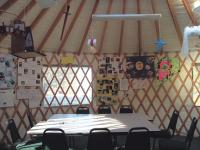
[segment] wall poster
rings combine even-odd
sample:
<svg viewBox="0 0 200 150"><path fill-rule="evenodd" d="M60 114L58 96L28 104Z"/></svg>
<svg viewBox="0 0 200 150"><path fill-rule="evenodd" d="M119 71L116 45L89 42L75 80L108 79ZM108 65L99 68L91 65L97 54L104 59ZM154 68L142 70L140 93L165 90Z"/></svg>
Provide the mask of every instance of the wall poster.
<svg viewBox="0 0 200 150"><path fill-rule="evenodd" d="M17 73L16 64L16 58L14 56L7 54L0 54L0 89L10 89L15 87L16 83L16 71Z"/></svg>
<svg viewBox="0 0 200 150"><path fill-rule="evenodd" d="M142 79L155 77L154 59L154 57L152 56L128 56L126 59L126 68L127 78L130 78L135 79L142 78Z"/></svg>
<svg viewBox="0 0 200 150"><path fill-rule="evenodd" d="M41 57L37 57L35 58L23 59L19 59L18 62L18 86L41 86L41 76L42 64L41 64L42 62Z"/></svg>
<svg viewBox="0 0 200 150"><path fill-rule="evenodd" d="M164 57L160 59L157 63L157 71L156 76L158 81L163 82L168 80L172 78L174 75L180 71L179 59L178 58L174 58Z"/></svg>

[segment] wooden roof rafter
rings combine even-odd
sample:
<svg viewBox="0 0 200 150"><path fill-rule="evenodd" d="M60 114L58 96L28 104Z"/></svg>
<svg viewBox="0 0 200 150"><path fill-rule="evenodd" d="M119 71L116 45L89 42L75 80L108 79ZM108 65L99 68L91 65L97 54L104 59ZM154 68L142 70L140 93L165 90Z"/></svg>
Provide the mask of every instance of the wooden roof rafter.
<svg viewBox="0 0 200 150"><path fill-rule="evenodd" d="M159 21L156 20L155 22L154 20L156 32L157 38L158 41L160 38L160 30ZM154 0L151 0L151 5L153 14L155 14L156 13Z"/></svg>
<svg viewBox="0 0 200 150"><path fill-rule="evenodd" d="M174 25L178 36L179 42L180 40L180 45L182 45L183 38L182 33L180 27L178 23L177 17L175 11L175 9L172 3L172 0L167 0L167 4L172 18Z"/></svg>
<svg viewBox="0 0 200 150"><path fill-rule="evenodd" d="M38 16L33 20L31 24L31 28L34 29L37 24L38 24L42 17L46 14L49 9L49 8L45 9L42 9L39 14L40 15L36 15Z"/></svg>
<svg viewBox="0 0 200 150"><path fill-rule="evenodd" d="M7 0L0 8L0 10L4 10L5 11L11 7L13 4L14 6L14 2L15 3L19 0L14 0L10 1L12 0ZM0 17L2 14L2 12L0 12Z"/></svg>
<svg viewBox="0 0 200 150"><path fill-rule="evenodd" d="M94 5L93 8L92 12L91 12L89 20L84 34L83 37L81 44L77 53L79 55L80 55L83 47L83 45L85 41L90 27L92 22L92 14L94 14L95 13L100 0L96 0Z"/></svg>
<svg viewBox="0 0 200 150"><path fill-rule="evenodd" d="M138 45L139 55L141 55L142 47L142 40L141 31L142 33L141 28L141 21L137 21L138 31ZM137 0L137 13L140 14L141 13L140 6L140 0Z"/></svg>
<svg viewBox="0 0 200 150"><path fill-rule="evenodd" d="M190 19L192 21L193 25L198 25L197 21L194 16L192 12L192 10L190 4L188 0L182 0L182 2L184 6L184 8L185 8Z"/></svg>
<svg viewBox="0 0 200 150"><path fill-rule="evenodd" d="M33 7L34 7L36 3L35 0L31 0L33 1L30 1L27 5L19 14L16 18L16 20L20 20L24 17L25 13L25 10L27 14ZM4 40L6 36L0 36L0 42Z"/></svg>
<svg viewBox="0 0 200 150"><path fill-rule="evenodd" d="M122 52L123 42L124 28L124 23L125 23L123 19L121 22L120 36L119 46L118 51L118 55L120 56ZM123 0L122 7L122 14L126 13L125 12L126 6L126 0Z"/></svg>
<svg viewBox="0 0 200 150"><path fill-rule="evenodd" d="M66 1L61 9L57 15L53 22L50 26L47 32L46 32L44 37L38 47L38 51L42 51L42 49L44 45L50 36L52 32L55 28L56 26L59 22L59 20L63 17L60 17L64 14L63 13L65 10L67 6L67 5L71 3L71 0L67 1Z"/></svg>
<svg viewBox="0 0 200 150"><path fill-rule="evenodd" d="M97 54L98 55L100 55L102 50L104 40L106 31L107 29L108 21L105 21L103 28L102 36L101 36L99 48ZM110 14L113 1L114 0L110 0L108 6L106 13L106 14Z"/></svg>
<svg viewBox="0 0 200 150"><path fill-rule="evenodd" d="M68 29L65 35L64 34L64 38L63 38L61 43L58 49L57 53L60 54L61 53L65 43L66 43L67 40L72 30L72 28L73 28L76 21L79 16L80 13L86 1L87 0L82 0L74 16L72 22L71 20L71 24L70 24Z"/></svg>

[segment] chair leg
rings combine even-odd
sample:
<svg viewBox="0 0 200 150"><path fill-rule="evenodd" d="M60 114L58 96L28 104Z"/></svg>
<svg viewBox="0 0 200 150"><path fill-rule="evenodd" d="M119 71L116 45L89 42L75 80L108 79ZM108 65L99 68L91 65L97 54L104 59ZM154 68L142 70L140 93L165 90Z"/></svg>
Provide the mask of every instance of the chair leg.
<svg viewBox="0 0 200 150"><path fill-rule="evenodd" d="M153 150L155 150L156 140L156 138L153 138L152 149Z"/></svg>
<svg viewBox="0 0 200 150"><path fill-rule="evenodd" d="M115 147L118 146L117 143L117 135L114 135L113 138L113 143Z"/></svg>

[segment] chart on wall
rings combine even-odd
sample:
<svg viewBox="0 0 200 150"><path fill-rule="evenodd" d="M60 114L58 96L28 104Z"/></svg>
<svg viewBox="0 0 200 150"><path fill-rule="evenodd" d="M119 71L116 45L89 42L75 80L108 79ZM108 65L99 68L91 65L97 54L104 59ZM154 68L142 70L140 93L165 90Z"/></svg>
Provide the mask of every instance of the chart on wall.
<svg viewBox="0 0 200 150"><path fill-rule="evenodd" d="M18 86L41 86L41 76L42 64L41 64L42 62L41 57L37 57L35 58L23 59L19 59L18 62Z"/></svg>
<svg viewBox="0 0 200 150"><path fill-rule="evenodd" d="M0 54L0 89L10 89L15 87L16 81L16 58L14 56L7 54Z"/></svg>
<svg viewBox="0 0 200 150"><path fill-rule="evenodd" d="M110 75L117 74L121 74L125 73L123 71L123 67L122 58L117 56L111 57L107 56L103 56L99 58L99 74L101 75L105 75L105 74L109 75L110 73Z"/></svg>
<svg viewBox="0 0 200 150"><path fill-rule="evenodd" d="M131 78L133 79L138 78L142 78L142 79L155 77L154 58L155 59L153 56L128 56L126 59L126 68L127 78Z"/></svg>

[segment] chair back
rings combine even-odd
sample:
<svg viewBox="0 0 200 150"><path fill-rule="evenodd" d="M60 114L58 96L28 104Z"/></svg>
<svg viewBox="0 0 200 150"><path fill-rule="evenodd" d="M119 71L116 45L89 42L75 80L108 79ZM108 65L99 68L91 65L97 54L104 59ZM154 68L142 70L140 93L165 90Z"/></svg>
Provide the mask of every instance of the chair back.
<svg viewBox="0 0 200 150"><path fill-rule="evenodd" d="M98 109L98 114L111 114L111 108L110 107L106 105L101 105L103 106L99 106Z"/></svg>
<svg viewBox="0 0 200 150"><path fill-rule="evenodd" d="M89 108L85 106L79 106L76 111L76 114L89 114Z"/></svg>
<svg viewBox="0 0 200 150"><path fill-rule="evenodd" d="M171 136L175 136L174 135L176 128L177 123L179 115L179 112L176 110L174 110L172 115L167 129L168 133L170 133Z"/></svg>
<svg viewBox="0 0 200 150"><path fill-rule="evenodd" d="M120 108L120 113L133 113L132 107L129 105L122 105Z"/></svg>
<svg viewBox="0 0 200 150"><path fill-rule="evenodd" d="M31 129L35 124L35 122L32 115L30 111L28 111L27 114L28 119Z"/></svg>
<svg viewBox="0 0 200 150"><path fill-rule="evenodd" d="M20 136L17 128L15 123L14 119L9 119L8 122L8 126L7 127L9 130L12 141L14 143L22 140Z"/></svg>
<svg viewBox="0 0 200 150"><path fill-rule="evenodd" d="M186 145L186 149L189 150L190 148L193 137L196 127L198 120L194 117L192 120L190 127L187 133L186 140L185 138Z"/></svg>
<svg viewBox="0 0 200 150"><path fill-rule="evenodd" d="M43 147L47 147L51 150L68 150L69 148L68 149L68 144L65 133L62 129L56 128L50 128L46 129L43 133L42 143Z"/></svg>
<svg viewBox="0 0 200 150"><path fill-rule="evenodd" d="M150 134L148 129L144 127L136 127L138 128L134 128L130 129L125 143L125 150L150 150Z"/></svg>
<svg viewBox="0 0 200 150"><path fill-rule="evenodd" d="M105 128L95 128L91 130L89 135L88 140L87 150L113 150L112 137L109 129Z"/></svg>

